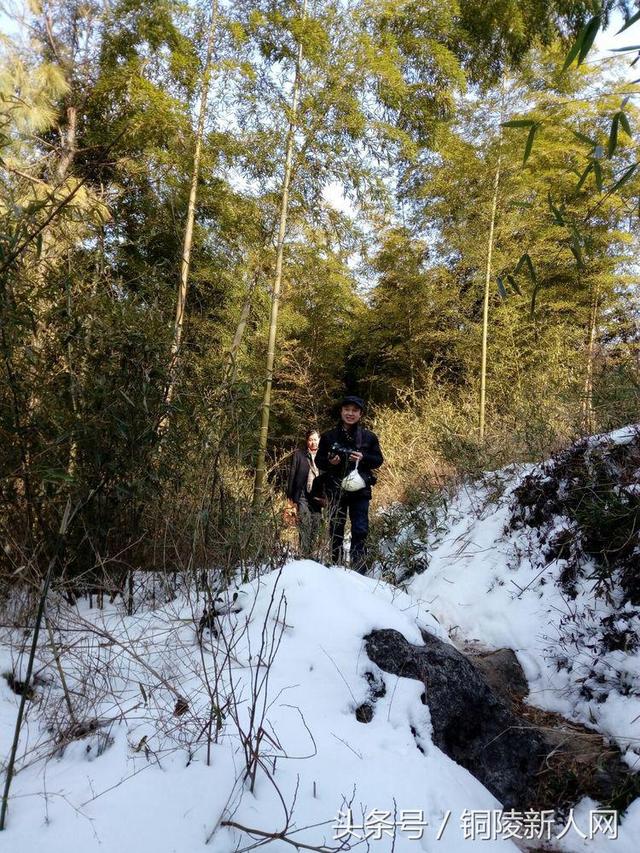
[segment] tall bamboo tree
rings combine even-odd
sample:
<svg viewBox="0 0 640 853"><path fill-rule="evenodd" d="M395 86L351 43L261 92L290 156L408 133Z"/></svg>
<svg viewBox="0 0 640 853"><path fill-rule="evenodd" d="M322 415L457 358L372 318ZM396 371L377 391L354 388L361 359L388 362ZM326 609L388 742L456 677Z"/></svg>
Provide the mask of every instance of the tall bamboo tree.
<svg viewBox="0 0 640 853"><path fill-rule="evenodd" d="M493 271L492 264L494 238L498 201L502 156L502 132L500 128L499 133L498 151L493 184L487 246L487 257L485 275L482 323L482 339L480 377L479 426L479 434L480 442L484 441L485 433L486 379L488 340L490 295L492 288Z"/></svg>
<svg viewBox="0 0 640 853"><path fill-rule="evenodd" d="M183 238L175 313L174 327L167 386L165 394L165 405L166 409L161 418L158 430L161 436L168 426L169 413L175 391L177 369L179 360L188 290L190 265L196 207L202 148L211 78L213 69L215 36L218 20L218 0L212 0L207 34L206 49L201 82L199 107L194 146L190 188Z"/></svg>
<svg viewBox="0 0 640 853"><path fill-rule="evenodd" d="M295 136L298 114L298 104L300 95L303 46L300 41L297 50L289 116L279 221L276 245L276 262L272 293L266 366L256 467L254 502L259 501L263 493L266 474L266 453L269 425L279 306L282 278L284 244L287 226L290 184L293 163ZM303 0L302 11L302 24L306 18L306 6L307 0Z"/></svg>

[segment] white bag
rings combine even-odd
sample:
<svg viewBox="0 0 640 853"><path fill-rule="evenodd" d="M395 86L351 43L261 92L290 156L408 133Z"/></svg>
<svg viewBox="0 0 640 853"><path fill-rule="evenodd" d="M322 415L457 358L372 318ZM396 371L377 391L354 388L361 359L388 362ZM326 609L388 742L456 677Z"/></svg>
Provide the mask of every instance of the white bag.
<svg viewBox="0 0 640 853"><path fill-rule="evenodd" d="M349 492L354 492L365 488L366 484L364 480L357 469L358 465L356 461L356 465L353 471L352 471L344 477L341 483L342 489Z"/></svg>

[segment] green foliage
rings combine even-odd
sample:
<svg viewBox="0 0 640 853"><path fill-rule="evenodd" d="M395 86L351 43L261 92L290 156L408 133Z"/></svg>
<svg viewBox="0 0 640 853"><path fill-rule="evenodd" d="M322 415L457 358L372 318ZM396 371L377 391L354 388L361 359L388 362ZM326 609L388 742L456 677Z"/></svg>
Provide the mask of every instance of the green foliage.
<svg viewBox="0 0 640 853"><path fill-rule="evenodd" d="M497 217L493 248L493 268L498 284L490 309L487 397L496 429L502 431L507 421L518 434L530 423L530 449L538 451L576 429L585 392L582 384L588 356L585 346L592 320L593 293L598 293L598 335L615 335L616 322L610 312L619 299L619 273L633 245L625 207L604 187L616 186L616 179L606 161L592 159L576 193L573 170L581 161L586 104L579 96L584 77L574 77L575 108L567 98L568 76L563 78L561 94L525 89L531 75L539 81L548 66L541 56L534 71L533 61L517 79L459 112L455 128L442 137L439 157L427 156L405 184L405 203L413 205L412 229L386 232L375 266L378 273L377 285L356 342L359 376L366 377L371 395L384 402L394 399L399 387L416 394L435 380L454 388L478 388L482 292L485 271L491 195L498 153L502 152ZM560 141L552 133L541 136L531 151L526 170L520 167L519 141L506 129L501 141L497 124L530 132L540 125L535 99L561 101L565 128ZM530 117L500 122L509 101L519 102L525 92L532 103ZM605 95L588 106L594 121L604 128L610 108L611 96ZM629 196L633 194L633 168L628 177ZM633 350L627 348L625 358L630 365ZM485 119L493 114L493 128ZM596 181L586 182L593 171ZM596 140L586 139L594 149Z"/></svg>
<svg viewBox="0 0 640 853"><path fill-rule="evenodd" d="M519 65L526 57L527 52L536 46L548 47L557 39L559 19L563 21L563 31L576 31L584 22L586 17L590 16L604 4L603 18L607 19L613 6L629 4L600 3L595 1L577 2L566 0L559 2L521 2L515 0L460 0L459 39L459 50L474 82L493 83L508 69ZM579 37L580 45L584 45L585 35L583 29Z"/></svg>
<svg viewBox="0 0 640 853"><path fill-rule="evenodd" d="M178 568L212 565L226 576L284 558L272 503L252 514L249 498L267 333L293 69L299 44L303 50L270 435L274 482L282 475L278 464L309 423L330 423L332 405L345 387L358 388L378 406L378 423L389 462L377 496L388 503L450 473L535 454L575 429L583 383L584 347L594 293L598 293L600 359L593 369L593 398L600 423L615 424L637 397L635 275L625 260L635 246L619 204L637 198L638 176L632 153L635 107L618 96L586 94L587 68L559 70L565 44L531 58L531 46L577 30L598 11L588 2L401 2L315 3L251 0L221 6L201 163L185 326L168 433L160 440L158 425L165 413L177 281L193 159L197 97L209 8L172 0L120 0L114 5L47 0L30 14L30 41L6 47L0 61L0 500L3 573L43 571L68 498L78 507L60 567L80 585L142 566ZM484 448L475 439L477 363L489 206L499 149L503 158L495 236L488 386L491 433ZM518 67L502 116L492 81ZM343 191L351 208L341 213L327 200L327 189Z"/></svg>
<svg viewBox="0 0 640 853"><path fill-rule="evenodd" d="M577 65L581 65L585 61L586 57L594 42L602 22L602 16L599 14L592 17L584 26L580 31L571 49L567 55L562 70L565 71L570 67L573 61L577 59Z"/></svg>

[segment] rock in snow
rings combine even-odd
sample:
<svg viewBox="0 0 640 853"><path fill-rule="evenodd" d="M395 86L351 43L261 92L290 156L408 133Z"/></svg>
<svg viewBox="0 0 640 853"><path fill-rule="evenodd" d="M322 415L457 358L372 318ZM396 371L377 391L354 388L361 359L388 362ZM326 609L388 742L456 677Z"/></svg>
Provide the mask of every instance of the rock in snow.
<svg viewBox="0 0 640 853"><path fill-rule="evenodd" d="M423 644L418 646L410 644L397 631L379 630L371 633L366 639L367 654L380 668L395 675L417 679L422 683L431 718L433 742L452 759L467 769L493 793L506 808L525 809L532 802L531 795L536 786L536 779L546 752L541 734L515 715L489 686L480 671L471 664L468 659L449 644L425 632L422 636Z"/></svg>

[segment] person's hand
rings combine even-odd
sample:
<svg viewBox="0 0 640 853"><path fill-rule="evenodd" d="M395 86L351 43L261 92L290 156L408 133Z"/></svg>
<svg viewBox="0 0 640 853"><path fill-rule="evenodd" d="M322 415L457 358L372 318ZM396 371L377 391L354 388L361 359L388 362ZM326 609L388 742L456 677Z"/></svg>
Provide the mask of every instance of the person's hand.
<svg viewBox="0 0 640 853"><path fill-rule="evenodd" d="M340 463L340 456L336 454L336 455L328 457L328 460L331 465L336 465Z"/></svg>
<svg viewBox="0 0 640 853"><path fill-rule="evenodd" d="M359 461L363 458L363 454L361 452L355 451L349 455L349 459L352 461Z"/></svg>

